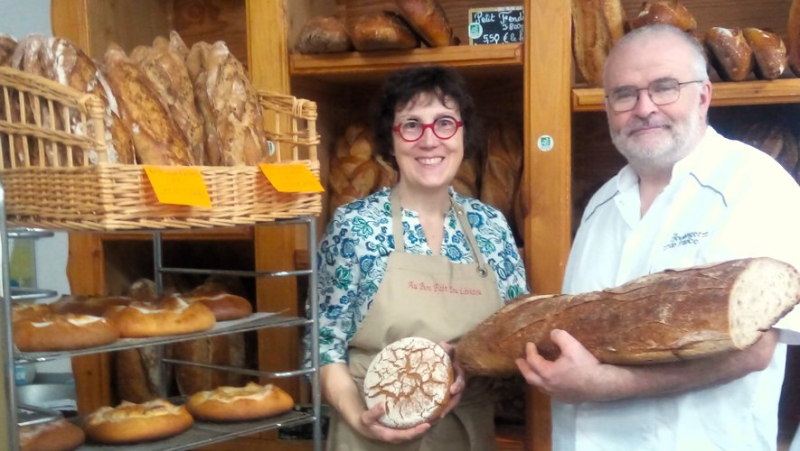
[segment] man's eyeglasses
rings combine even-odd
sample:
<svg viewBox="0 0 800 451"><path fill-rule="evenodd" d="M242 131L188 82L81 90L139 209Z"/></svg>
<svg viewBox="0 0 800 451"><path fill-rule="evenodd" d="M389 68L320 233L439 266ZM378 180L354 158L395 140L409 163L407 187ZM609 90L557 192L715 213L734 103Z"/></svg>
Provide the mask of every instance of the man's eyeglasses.
<svg viewBox="0 0 800 451"><path fill-rule="evenodd" d="M682 87L688 84L703 82L705 80L696 80L684 82L679 82L671 77L654 81L645 88L636 88L632 86L625 86L614 89L611 93L605 96L613 112L620 113L630 111L634 109L638 101L640 92L646 90L650 99L655 105L662 106L671 104L679 100Z"/></svg>
<svg viewBox="0 0 800 451"><path fill-rule="evenodd" d="M436 137L443 140L449 139L455 135L460 127L463 126L463 122L459 121L452 117L448 116L443 116L428 124L424 124L415 120L409 120L393 127L393 130L398 133L403 140L407 142L416 142L423 136L425 129L430 128Z"/></svg>

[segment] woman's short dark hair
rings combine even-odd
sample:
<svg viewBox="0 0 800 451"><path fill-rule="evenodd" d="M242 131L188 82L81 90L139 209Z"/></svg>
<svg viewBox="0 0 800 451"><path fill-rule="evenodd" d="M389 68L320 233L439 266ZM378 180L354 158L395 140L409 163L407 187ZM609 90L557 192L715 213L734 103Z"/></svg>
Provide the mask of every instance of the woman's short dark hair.
<svg viewBox="0 0 800 451"><path fill-rule="evenodd" d="M406 105L421 93L434 94L445 106L454 107L445 103L445 99L451 99L460 113L464 129L464 160L479 153L483 145L482 130L472 97L467 92L464 79L453 69L440 66L421 66L401 69L391 73L383 85L373 103L373 122L372 127L378 155L397 169L393 146L393 129L396 111Z"/></svg>

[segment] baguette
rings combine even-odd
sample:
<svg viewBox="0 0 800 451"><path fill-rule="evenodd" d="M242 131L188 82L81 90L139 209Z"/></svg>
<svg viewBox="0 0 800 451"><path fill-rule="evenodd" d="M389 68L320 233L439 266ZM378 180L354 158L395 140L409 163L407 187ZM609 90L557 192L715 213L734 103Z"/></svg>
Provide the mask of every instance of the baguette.
<svg viewBox="0 0 800 451"><path fill-rule="evenodd" d="M518 131L509 126L496 125L488 130L488 151L483 168L480 196L481 201L498 209L510 222L514 213L513 209L522 170L523 158L523 149L522 138Z"/></svg>
<svg viewBox="0 0 800 451"><path fill-rule="evenodd" d="M681 270L670 270L641 277L615 288L575 295L521 297L507 305L464 336L457 345L456 357L466 372L478 375L511 375L518 372L514 359L524 358L526 342L535 343L540 354L547 359L556 359L560 351L550 339L550 332L555 329L565 330L578 340L601 362L616 364L644 364L695 359L747 348L760 339L761 335L794 307L800 299L800 275L792 265L768 258L752 258Z"/></svg>

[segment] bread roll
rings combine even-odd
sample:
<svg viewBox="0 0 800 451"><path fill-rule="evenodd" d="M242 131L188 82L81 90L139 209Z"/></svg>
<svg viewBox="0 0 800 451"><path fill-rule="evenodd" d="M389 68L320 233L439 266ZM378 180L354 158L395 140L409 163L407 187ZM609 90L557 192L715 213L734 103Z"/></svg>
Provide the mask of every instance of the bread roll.
<svg viewBox="0 0 800 451"><path fill-rule="evenodd" d="M686 32L692 32L698 27L694 17L683 4L676 0L659 0L655 1L645 1L637 17L631 23L633 29L653 24L667 24L678 28Z"/></svg>
<svg viewBox="0 0 800 451"><path fill-rule="evenodd" d="M603 67L607 56L612 46L623 36L626 20L624 11L619 0L572 0L573 33L573 50L577 66L583 77L591 87L602 87Z"/></svg>
<svg viewBox="0 0 800 451"><path fill-rule="evenodd" d="M306 54L339 53L350 51L353 47L345 25L343 21L334 16L326 16L324 17L315 17L308 20L301 31L296 44L296 50L301 53Z"/></svg>
<svg viewBox="0 0 800 451"><path fill-rule="evenodd" d="M522 170L524 152L520 130L508 125L497 124L490 128L488 134L488 152L484 164L481 183L480 200L496 208L511 222L513 221L514 206Z"/></svg>
<svg viewBox="0 0 800 451"><path fill-rule="evenodd" d="M800 0L792 0L789 13L788 22L787 38L788 50L788 63L791 70L796 76L800 76Z"/></svg>
<svg viewBox="0 0 800 451"><path fill-rule="evenodd" d="M13 344L22 352L33 352L60 351L83 349L114 343L120 336L119 331L107 319L89 315L61 314L52 313L36 318L22 318L13 322Z"/></svg>
<svg viewBox="0 0 800 451"><path fill-rule="evenodd" d="M786 48L781 38L777 34L755 28L744 28L743 34L753 53L755 64L754 69L758 78L769 80L779 78L783 73L787 64L787 53Z"/></svg>
<svg viewBox="0 0 800 451"><path fill-rule="evenodd" d="M733 28L711 27L705 35L705 43L709 51L709 59L720 77L725 81L744 81L753 69L753 52L745 39L741 29Z"/></svg>
<svg viewBox="0 0 800 451"><path fill-rule="evenodd" d="M157 440L178 435L191 427L194 421L184 406L176 406L163 399L159 399L142 404L137 404L124 402L114 408L110 407L103 407L88 415L83 425L86 435L92 440L100 443L113 444L137 443Z"/></svg>
<svg viewBox="0 0 800 451"><path fill-rule="evenodd" d="M69 451L75 449L85 442L85 435L82 429L74 425L64 418L58 420L19 427L19 437L20 451Z"/></svg>
<svg viewBox="0 0 800 451"><path fill-rule="evenodd" d="M641 277L615 288L575 295L531 296L521 297L508 304L464 336L457 345L456 358L466 372L478 375L510 375L518 373L515 358L524 358L526 342L535 343L540 354L549 360L557 358L560 350L550 339L550 332L555 329L566 330L602 362L616 364L645 364L703 358L746 348L754 343L800 300L800 275L792 265L768 258L738 260L681 270L669 270Z"/></svg>
<svg viewBox="0 0 800 451"><path fill-rule="evenodd" d="M292 409L294 402L290 395L278 387L271 384L262 386L252 382L243 387L220 387L214 390L196 393L189 398L186 406L190 413L199 420L217 422L224 422L245 421L274 416L288 411Z"/></svg>
<svg viewBox="0 0 800 451"><path fill-rule="evenodd" d="M419 47L419 39L409 28L405 21L394 13L386 11L382 13L364 15L356 18L349 29L352 42L356 50L361 51L400 50L406 50Z"/></svg>
<svg viewBox="0 0 800 451"><path fill-rule="evenodd" d="M220 284L206 282L181 297L187 302L190 303L200 302L207 306L214 314L217 321L226 321L240 319L249 316L253 310L252 304L246 299L242 297L228 292L225 287Z"/></svg>
<svg viewBox="0 0 800 451"><path fill-rule="evenodd" d="M209 308L201 303L189 304L176 296L168 298L157 307L144 303L133 303L128 306L120 307L115 307L109 310L106 315L117 328L122 338L140 338L184 334L208 330L216 324L214 315Z"/></svg>
<svg viewBox="0 0 800 451"><path fill-rule="evenodd" d="M396 0L397 7L401 14L412 28L419 34L424 42L430 47L441 47L455 44L453 35L453 31L440 4L435 0Z"/></svg>
<svg viewBox="0 0 800 451"><path fill-rule="evenodd" d="M337 140L330 162L329 186L330 190L330 208L332 212L340 206L366 196L372 192L376 186L381 170L374 158L374 143L369 130L362 124L353 124L347 128L344 135Z"/></svg>
<svg viewBox="0 0 800 451"><path fill-rule="evenodd" d="M240 368L245 368L245 343L243 334L234 334L210 337L206 337L195 340L179 342L171 345L173 359L188 361L207 364ZM212 390L221 386L240 386L246 382L246 377L238 373L226 371L213 370L189 365L176 365L175 371L179 392L183 395L190 395L201 391Z"/></svg>
<svg viewBox="0 0 800 451"><path fill-rule="evenodd" d="M9 35L4 33L0 33L0 66L6 66L10 65L11 58L17 46L17 40L13 37Z"/></svg>
<svg viewBox="0 0 800 451"><path fill-rule="evenodd" d="M105 52L105 61L104 74L117 100L117 104L123 124L132 137L138 163L156 165L193 165L194 161L188 141L170 115L166 107L161 101L156 89L138 66L120 49L112 46Z"/></svg>
<svg viewBox="0 0 800 451"><path fill-rule="evenodd" d="M202 166L204 157L204 144L205 138L202 119L195 106L194 89L182 56L171 49L169 41L161 37L155 39L153 47L138 46L131 54L131 59L138 63L143 72L155 88L161 100L166 105L170 115L186 138L191 150L195 164Z"/></svg>
<svg viewBox="0 0 800 451"><path fill-rule="evenodd" d="M266 160L264 144L265 140L262 109L255 90L242 65L232 54L224 42L219 41L212 45L205 43L196 43L192 48L185 63L193 82L198 108L205 122L206 132L206 164L232 166L255 165Z"/></svg>
<svg viewBox="0 0 800 451"><path fill-rule="evenodd" d="M453 365L448 354L434 342L421 337L408 337L392 343L378 353L369 365L364 381L364 393L367 409L384 402L386 411L379 421L386 426L394 428L410 428L438 417L450 399L450 388L454 379Z"/></svg>

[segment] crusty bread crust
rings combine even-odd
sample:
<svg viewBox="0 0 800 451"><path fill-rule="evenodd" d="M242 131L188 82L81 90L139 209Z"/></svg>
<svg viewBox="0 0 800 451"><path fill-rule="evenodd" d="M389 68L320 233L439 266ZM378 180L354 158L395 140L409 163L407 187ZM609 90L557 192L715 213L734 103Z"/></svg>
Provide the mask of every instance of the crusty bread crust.
<svg viewBox="0 0 800 451"><path fill-rule="evenodd" d="M227 422L244 421L270 417L286 412L292 409L294 402L290 395L278 387L271 384L263 386L251 382L244 387L219 387L214 390L200 392L191 396L185 406L196 419L214 422Z"/></svg>
<svg viewBox="0 0 800 451"><path fill-rule="evenodd" d="M573 51L577 67L589 85L593 87L601 87L605 60L611 48L624 34L626 18L620 0L573 0L572 5L573 29Z"/></svg>
<svg viewBox="0 0 800 451"><path fill-rule="evenodd" d="M779 78L783 73L787 65L787 50L780 36L771 32L754 28L744 28L743 33L745 39L752 50L755 62L755 72L758 78L769 80Z"/></svg>
<svg viewBox="0 0 800 451"><path fill-rule="evenodd" d="M409 24L422 38L425 43L431 47L439 47L448 46L454 44L453 31L440 4L435 0L396 0L397 6L402 16L406 19Z"/></svg>
<svg viewBox="0 0 800 451"><path fill-rule="evenodd" d="M407 24L396 13L386 12L375 14L366 14L355 19L349 29L351 39L356 50L361 51L396 50L411 49L419 47L419 39L409 28Z"/></svg>
<svg viewBox="0 0 800 451"><path fill-rule="evenodd" d="M114 408L110 407L103 407L87 416L83 428L88 438L96 442L112 444L135 443L157 440L177 435L190 428L194 421L184 406L175 406L163 399L159 399L143 404L136 404L125 402Z"/></svg>
<svg viewBox="0 0 800 451"><path fill-rule="evenodd" d="M709 51L709 58L712 65L716 70L721 79L725 81L744 81L750 74L754 65L753 52L744 37L742 30L738 28L711 27L705 34L705 43Z"/></svg>
<svg viewBox="0 0 800 451"><path fill-rule="evenodd" d="M21 352L31 352L61 351L82 349L109 344L117 340L120 335L118 330L106 319L87 315L65 314L56 314L52 313L37 318L35 317L20 319L13 322L13 342Z"/></svg>
<svg viewBox="0 0 800 451"><path fill-rule="evenodd" d="M214 326L216 322L214 315L208 307L201 303L188 304L175 298L169 298L157 308L145 303L134 303L128 306L111 308L106 315L118 329L122 338L140 338L191 333L207 330Z"/></svg>
<svg viewBox="0 0 800 451"><path fill-rule="evenodd" d="M456 347L456 359L467 372L478 375L512 375L518 372L514 359L524 358L526 342L535 343L540 354L549 359L556 359L560 350L550 339L550 332L556 328L567 331L586 347L599 361L616 364L644 364L676 361L706 357L745 348L753 344L800 300L800 275L792 265L768 258L757 258L731 261L703 267L666 271L645 276L611 289L574 295L530 296L521 297L508 304L464 336Z"/></svg>
<svg viewBox="0 0 800 451"><path fill-rule="evenodd" d="M82 429L63 418L55 421L19 427L20 451L66 451L73 450L85 442L85 435Z"/></svg>

